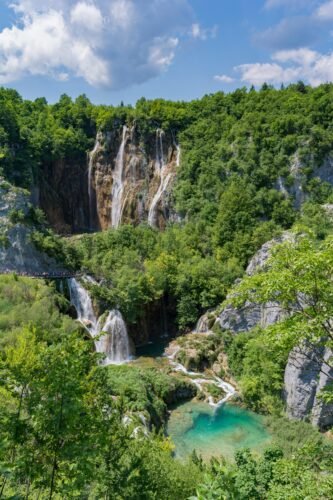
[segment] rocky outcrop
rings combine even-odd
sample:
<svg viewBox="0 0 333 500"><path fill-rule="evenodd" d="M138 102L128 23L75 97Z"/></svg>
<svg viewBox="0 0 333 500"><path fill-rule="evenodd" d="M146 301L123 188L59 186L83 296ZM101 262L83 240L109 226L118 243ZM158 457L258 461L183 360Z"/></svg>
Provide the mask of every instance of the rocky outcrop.
<svg viewBox="0 0 333 500"><path fill-rule="evenodd" d="M157 129L141 133L135 125L125 126L118 124L113 129L103 132L98 132L95 141L95 146L87 156L75 161L63 159L43 165L40 177L34 189L34 201L44 210L51 225L59 232L63 233L96 231L116 227L121 223L138 224L143 221L148 221L150 225L163 229L169 219L174 220L178 218L172 207L172 186L180 160L180 150L172 133Z"/></svg>
<svg viewBox="0 0 333 500"><path fill-rule="evenodd" d="M9 272L25 273L29 274L49 272L62 272L65 270L55 260L40 252L34 245L31 240L31 235L33 231L33 227L29 223L29 213L31 209L29 198L29 194L21 189L14 188L0 179L0 272L4 273Z"/></svg>
<svg viewBox="0 0 333 500"><path fill-rule="evenodd" d="M332 352L328 349L324 347L313 348L304 346L298 346L290 353L284 379L286 410L289 418L297 420L308 420L323 430L333 425L333 404L325 403L322 397L323 391L327 390L333 383L333 368L327 364L332 356Z"/></svg>
<svg viewBox="0 0 333 500"><path fill-rule="evenodd" d="M304 188L310 177L312 179L317 179L322 182L326 182L333 185L333 158L331 157L326 158L322 164L314 168L311 174L305 173L303 163L300 158L298 153L296 153L293 158L290 168L290 176L287 183L282 177L279 177L275 187L278 190L287 197L292 197L295 208L299 209L306 199L308 194Z"/></svg>
<svg viewBox="0 0 333 500"><path fill-rule="evenodd" d="M333 425L333 404L325 403L322 397L322 392L333 384L332 352L324 346L316 349L311 346L298 346L290 353L284 376L284 397L286 404L286 411L289 418L297 420L307 420L321 429L326 429ZM248 302L242 307L238 308L228 305L220 312L219 322L222 329L230 331L235 334L248 331L257 326L265 328L278 322L285 318L286 314L277 302L262 304ZM294 237L291 233L285 233L280 237L266 243L253 258L249 264L246 273L251 276L264 267L274 246L285 241L293 241Z"/></svg>
<svg viewBox="0 0 333 500"><path fill-rule="evenodd" d="M277 322L285 317L285 313L281 308L277 302L270 302L266 304L262 304L246 302L244 307L236 308L231 305L227 305L222 311L219 316L219 324L222 329L231 331L235 333L246 332L257 326L264 328ZM272 249L277 245L287 241L293 241L295 237L291 232L284 232L281 236L277 237L263 245L250 261L246 270L246 274L250 276L254 274L264 267L272 252Z"/></svg>
<svg viewBox="0 0 333 500"><path fill-rule="evenodd" d="M115 201L120 204L120 222L137 224L146 220L151 216L151 225L163 228L168 220L176 215L172 213L171 190L179 159L179 150L172 136L158 129L144 135L140 134L134 126L98 135L94 150L90 157L90 190L91 196L90 205L92 229L106 229L112 226L112 214L115 209ZM122 183L119 199L115 200L113 185L117 181ZM118 181L115 175L116 169L120 170ZM149 211L155 209L155 214Z"/></svg>

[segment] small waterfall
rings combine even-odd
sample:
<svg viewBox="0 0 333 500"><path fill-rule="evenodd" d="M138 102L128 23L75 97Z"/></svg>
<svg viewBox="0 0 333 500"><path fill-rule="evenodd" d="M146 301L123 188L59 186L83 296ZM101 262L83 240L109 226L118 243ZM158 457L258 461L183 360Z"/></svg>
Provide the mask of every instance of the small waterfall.
<svg viewBox="0 0 333 500"><path fill-rule="evenodd" d="M98 321L93 309L92 301L90 296L87 290L74 278L70 278L68 281L70 294L70 299L72 304L75 308L78 316L78 320L87 328L93 338L99 333Z"/></svg>
<svg viewBox="0 0 333 500"><path fill-rule="evenodd" d="M112 227L117 228L121 222L122 212L122 201L124 185L123 182L124 158L125 149L127 137L127 133L128 129L126 125L123 127L122 140L121 144L117 155L115 167L113 174L112 199L112 206L111 223Z"/></svg>
<svg viewBox="0 0 333 500"><path fill-rule="evenodd" d="M112 310L109 315L102 330L102 332L109 334L101 337L101 341L103 344L103 351L107 357L106 362L112 364L119 364L129 360L130 358L130 345L126 325L120 312L116 310Z"/></svg>
<svg viewBox="0 0 333 500"><path fill-rule="evenodd" d="M163 195L166 190L173 174L167 172L167 166L164 162L163 144L163 140L164 132L161 130L157 130L156 137L156 159L155 161L156 169L159 173L160 178L160 182L159 187L152 201L149 209L148 218L148 224L153 227L156 226L157 208L160 201Z"/></svg>
<svg viewBox="0 0 333 500"><path fill-rule="evenodd" d="M92 229L93 225L93 220L94 204L93 195L94 197L92 182L92 175L93 167L95 156L100 146L100 141L99 143L98 135L95 142L94 148L89 154L88 175L88 186L89 208L89 217L90 229Z"/></svg>
<svg viewBox="0 0 333 500"><path fill-rule="evenodd" d="M125 323L120 312L115 310L110 312L103 328L101 328L101 318L97 319L95 315L91 298L87 290L74 278L70 278L68 281L70 293L70 299L77 312L78 319L89 332L95 343L96 351L100 353L105 354L106 358L103 364L118 364L130 360L130 346L129 339ZM88 277L85 279L89 282L96 283ZM100 335L105 331L106 335Z"/></svg>

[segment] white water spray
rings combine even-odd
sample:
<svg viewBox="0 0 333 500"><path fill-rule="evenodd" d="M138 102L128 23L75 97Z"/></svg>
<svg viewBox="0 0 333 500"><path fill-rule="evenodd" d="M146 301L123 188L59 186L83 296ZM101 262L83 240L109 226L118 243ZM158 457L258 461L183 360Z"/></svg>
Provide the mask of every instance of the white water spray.
<svg viewBox="0 0 333 500"><path fill-rule="evenodd" d="M127 138L127 134L128 128L124 124L122 136L122 141L117 155L114 172L113 173L112 200L112 206L111 223L112 227L117 228L121 222L122 212L122 201L124 186L123 180L124 162L124 157L125 149Z"/></svg>
<svg viewBox="0 0 333 500"><path fill-rule="evenodd" d="M100 146L100 141L99 143L98 135L95 142L94 148L89 154L88 175L88 186L89 208L89 215L90 229L92 229L93 215L93 209L94 211L93 202L93 193L92 178L92 174L95 156Z"/></svg>
<svg viewBox="0 0 333 500"><path fill-rule="evenodd" d="M176 156L176 166L178 167L180 166L181 154L181 149L180 145L176 144L177 155Z"/></svg>
<svg viewBox="0 0 333 500"><path fill-rule="evenodd" d="M90 333L93 338L98 334L98 321L94 311L91 298L87 290L74 278L70 278L68 281L70 294L70 299L72 304L75 308L77 312L78 319L83 325Z"/></svg>
<svg viewBox="0 0 333 500"><path fill-rule="evenodd" d="M108 356L106 360L108 364L119 364L129 359L130 359L130 345L126 325L120 312L116 310L110 312L102 331L107 333L107 335L102 336L100 340L103 345L103 352Z"/></svg>
<svg viewBox="0 0 333 500"><path fill-rule="evenodd" d="M156 226L157 210L158 205L161 199L167 188L173 174L167 172L167 166L164 161L163 144L163 140L164 132L161 130L157 130L156 137L156 151L155 168L158 173L160 177L160 183L157 191L152 201L149 209L148 218L148 224L154 227Z"/></svg>
<svg viewBox="0 0 333 500"><path fill-rule="evenodd" d="M115 310L111 311L103 327L101 323L101 318L97 319L95 315L91 298L89 292L74 278L68 280L70 295L70 299L77 312L78 319L81 323L88 331L94 340L96 351L105 355L104 364L119 364L128 361L131 356L129 339L125 323L120 312ZM94 282L91 278L87 277L87 281ZM105 335L101 334L105 331Z"/></svg>
<svg viewBox="0 0 333 500"><path fill-rule="evenodd" d="M179 346L171 355L167 356L171 365L175 371L181 372L189 377L198 377L196 378L191 378L190 380L201 392L203 389L203 384L213 384L220 388L225 392L225 396L215 404L213 396L209 396L208 401L209 405L216 409L220 408L221 406L234 396L236 395L236 389L230 384L224 381L220 378L216 376L212 377L202 378L202 373L195 372L187 370L185 366L175 361L176 356L180 349Z"/></svg>

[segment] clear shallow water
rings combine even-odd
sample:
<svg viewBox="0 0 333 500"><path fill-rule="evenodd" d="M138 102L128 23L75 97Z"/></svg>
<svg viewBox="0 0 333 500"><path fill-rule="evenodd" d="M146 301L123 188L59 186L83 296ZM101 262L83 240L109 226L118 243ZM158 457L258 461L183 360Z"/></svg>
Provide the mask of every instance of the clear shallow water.
<svg viewBox="0 0 333 500"><path fill-rule="evenodd" d="M176 457L185 458L195 449L205 460L213 456L224 456L231 460L238 449L249 448L260 454L270 441L270 435L263 425L262 417L242 408L227 403L215 413L206 403L190 402L182 405L173 410L170 417L167 431L176 447Z"/></svg>
<svg viewBox="0 0 333 500"><path fill-rule="evenodd" d="M157 340L148 344L136 348L136 355L138 358L142 357L146 357L155 358L163 356L165 348L167 347L170 341L170 339L157 339Z"/></svg>

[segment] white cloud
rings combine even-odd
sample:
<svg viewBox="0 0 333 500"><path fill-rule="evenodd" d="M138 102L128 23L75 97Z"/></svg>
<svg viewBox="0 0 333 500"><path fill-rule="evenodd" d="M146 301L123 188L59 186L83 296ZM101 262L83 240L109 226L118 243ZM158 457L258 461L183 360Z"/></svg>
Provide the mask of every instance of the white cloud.
<svg viewBox="0 0 333 500"><path fill-rule="evenodd" d="M226 83L232 83L236 80L235 79L227 75L215 75L213 79L219 82Z"/></svg>
<svg viewBox="0 0 333 500"><path fill-rule="evenodd" d="M103 23L103 18L101 12L95 5L84 2L78 2L72 9L70 13L70 17L71 23L79 26L88 30L98 31L102 29Z"/></svg>
<svg viewBox="0 0 333 500"><path fill-rule="evenodd" d="M196 23L192 24L191 29L189 33L192 38L202 40L204 41L210 38L215 38L217 34L218 27L216 26L215 26L211 28L202 28L199 23Z"/></svg>
<svg viewBox="0 0 333 500"><path fill-rule="evenodd" d="M321 19L324 20L332 20L333 18L333 0L331 0L326 2L318 8L317 12L317 16Z"/></svg>
<svg viewBox="0 0 333 500"><path fill-rule="evenodd" d="M191 29L193 14L188 0L20 0L16 0L12 6L17 17L16 23L0 32L0 84L15 81L27 75L42 75L64 81L73 76L84 78L90 85L112 88L122 88L136 83L140 83L165 71L174 59L182 35Z"/></svg>
<svg viewBox="0 0 333 500"><path fill-rule="evenodd" d="M309 7L314 4L319 0L266 0L265 4L265 8L270 9L278 7L285 7L298 8Z"/></svg>
<svg viewBox="0 0 333 500"><path fill-rule="evenodd" d="M272 57L273 62L265 63L244 64L234 68L236 71L241 73L241 81L251 84L260 85L266 82L272 84L290 83L299 80L303 80L314 86L333 80L333 53L323 54L303 47L302 49L276 52Z"/></svg>
<svg viewBox="0 0 333 500"><path fill-rule="evenodd" d="M311 65L315 63L318 57L318 53L316 51L306 48L300 48L302 49L290 50L278 51L273 55L273 59L282 63L291 62L298 64L305 67Z"/></svg>
<svg viewBox="0 0 333 500"><path fill-rule="evenodd" d="M286 69L275 63L255 63L253 64L244 64L236 67L235 70L242 72L241 81L250 83L254 85L261 85L266 82L267 83L279 83L291 81L298 77L298 70L295 68L286 68Z"/></svg>

